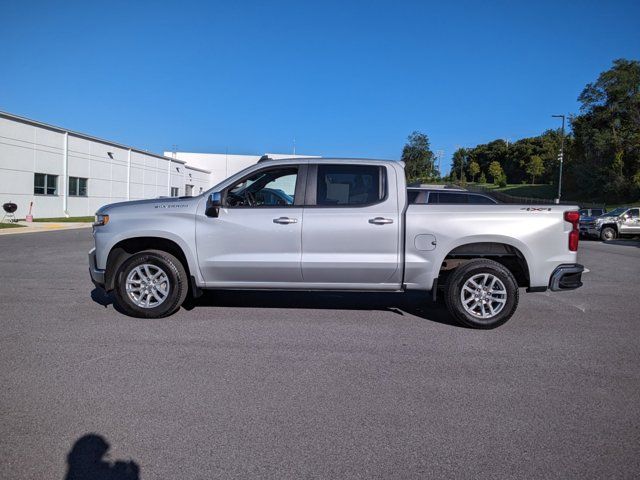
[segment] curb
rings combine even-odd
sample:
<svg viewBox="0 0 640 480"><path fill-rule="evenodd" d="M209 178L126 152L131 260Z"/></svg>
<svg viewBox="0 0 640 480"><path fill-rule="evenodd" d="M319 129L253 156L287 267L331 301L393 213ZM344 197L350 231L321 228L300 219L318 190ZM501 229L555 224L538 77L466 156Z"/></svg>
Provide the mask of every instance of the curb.
<svg viewBox="0 0 640 480"><path fill-rule="evenodd" d="M5 235L23 234L67 230L89 228L93 225L90 223L71 223L67 224L63 223L42 223L42 226L35 226L32 224L18 228L0 229L0 236ZM19 224L24 225L21 221Z"/></svg>

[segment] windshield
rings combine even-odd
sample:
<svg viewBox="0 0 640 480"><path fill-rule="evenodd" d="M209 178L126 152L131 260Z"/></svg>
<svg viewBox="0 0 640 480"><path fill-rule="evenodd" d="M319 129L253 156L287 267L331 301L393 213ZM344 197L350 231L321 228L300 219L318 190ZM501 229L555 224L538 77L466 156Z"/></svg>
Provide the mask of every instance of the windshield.
<svg viewBox="0 0 640 480"><path fill-rule="evenodd" d="M627 208L617 208L613 210L602 215L603 216L609 217L610 216L618 216L627 211Z"/></svg>

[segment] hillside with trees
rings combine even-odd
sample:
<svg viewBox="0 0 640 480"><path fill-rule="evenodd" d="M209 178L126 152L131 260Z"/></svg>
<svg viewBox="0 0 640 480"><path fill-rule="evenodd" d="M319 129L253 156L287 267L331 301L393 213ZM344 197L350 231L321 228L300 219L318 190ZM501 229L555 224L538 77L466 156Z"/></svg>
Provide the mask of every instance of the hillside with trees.
<svg viewBox="0 0 640 480"><path fill-rule="evenodd" d="M578 98L581 105L579 112L569 116L568 130L565 134L563 181L563 198L567 199L613 203L632 202L640 200L640 61L619 59L614 61L612 67L583 89ZM559 173L559 156L562 138L560 129L546 131L535 137L523 138L513 142L499 139L470 148L462 148L454 152L448 181L490 183L505 186L509 184L543 184L547 192L556 191ZM414 131L403 151L402 160L416 167L408 171L409 180L434 180L433 154L429 149L429 142L426 135ZM415 149L426 145L426 150L418 155Z"/></svg>

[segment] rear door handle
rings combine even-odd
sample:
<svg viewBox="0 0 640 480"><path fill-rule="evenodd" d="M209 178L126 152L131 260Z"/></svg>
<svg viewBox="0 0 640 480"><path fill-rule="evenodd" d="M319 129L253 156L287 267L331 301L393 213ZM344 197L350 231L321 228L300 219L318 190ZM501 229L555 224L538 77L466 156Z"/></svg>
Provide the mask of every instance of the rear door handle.
<svg viewBox="0 0 640 480"><path fill-rule="evenodd" d="M273 222L277 224L284 224L282 225L297 223L297 219L295 218L284 217L281 217L273 219Z"/></svg>
<svg viewBox="0 0 640 480"><path fill-rule="evenodd" d="M393 219L381 217L377 217L369 219L369 223L377 225L391 224L393 223Z"/></svg>

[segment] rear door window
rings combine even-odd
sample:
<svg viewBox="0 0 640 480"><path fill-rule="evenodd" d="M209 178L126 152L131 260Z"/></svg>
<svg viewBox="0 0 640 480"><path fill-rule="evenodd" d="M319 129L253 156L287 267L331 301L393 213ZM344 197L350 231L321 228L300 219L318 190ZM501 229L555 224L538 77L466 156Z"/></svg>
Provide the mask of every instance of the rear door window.
<svg viewBox="0 0 640 480"><path fill-rule="evenodd" d="M324 165L320 164L317 168L317 194L316 205L321 206L363 206L377 203L385 198L385 176L384 171L381 167L368 165Z"/></svg>

